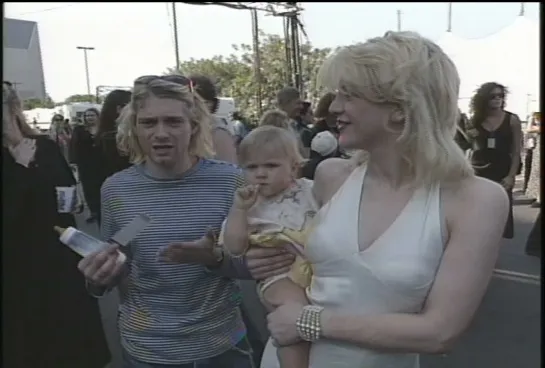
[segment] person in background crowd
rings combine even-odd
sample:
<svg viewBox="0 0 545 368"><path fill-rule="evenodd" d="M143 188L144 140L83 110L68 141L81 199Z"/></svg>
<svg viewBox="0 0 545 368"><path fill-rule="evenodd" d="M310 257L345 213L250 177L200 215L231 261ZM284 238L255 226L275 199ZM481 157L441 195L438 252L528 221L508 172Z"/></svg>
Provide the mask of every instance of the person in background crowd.
<svg viewBox="0 0 545 368"><path fill-rule="evenodd" d="M52 119L51 125L49 131L49 137L58 145L66 160L70 163L70 156L69 158L70 148L70 142L72 133L71 128L69 124L67 119L65 120L63 116L59 114L55 114Z"/></svg>
<svg viewBox="0 0 545 368"><path fill-rule="evenodd" d="M467 134L467 128L469 121L466 114L459 110L459 117L457 121L457 129L455 135L455 141L462 150L465 153L472 147L468 139Z"/></svg>
<svg viewBox="0 0 545 368"><path fill-rule="evenodd" d="M537 149L532 154L532 160L531 165L533 168L530 173L530 177L529 181L537 185L537 190L533 190L533 195L537 198L531 205L531 207L536 208L541 208L541 192L540 187L541 177L541 157L540 146L543 144L540 138L541 131L540 116L540 112L534 113L534 118L532 126L527 127L527 132L533 134L535 138Z"/></svg>
<svg viewBox="0 0 545 368"><path fill-rule="evenodd" d="M330 131L336 138L338 135L338 130L336 126L336 118L333 114L329 113L329 107L334 98L334 93L327 93L322 96L318 102L316 109L314 113L315 119L315 123L310 130L310 134L304 139L311 139L307 142L303 142L306 146L310 147L313 138L319 133L323 131Z"/></svg>
<svg viewBox="0 0 545 368"><path fill-rule="evenodd" d="M515 177L521 166L521 159L520 155L522 138L521 123L517 115L505 110L505 101L508 91L506 87L493 81L480 86L471 100L472 117L470 123L470 129L466 133L471 143L472 148L471 159L476 175L486 178L502 185L508 194L511 205L504 232L504 238L512 239L514 235L514 223L512 209L512 193L515 181Z"/></svg>
<svg viewBox="0 0 545 368"><path fill-rule="evenodd" d="M300 93L295 87L286 87L277 92L277 107L281 110L285 112L290 119L290 125L297 135L302 144L304 152L304 157L308 159L310 147L310 129L301 118L304 107Z"/></svg>
<svg viewBox="0 0 545 368"><path fill-rule="evenodd" d="M101 234L104 240L108 239L139 214L146 214L152 221L126 248L128 259L124 264L117 263L118 248L114 245L83 258L78 267L88 280L90 292L99 296L128 277L126 297L120 307L119 323L125 368L156 368L168 366L183 368L251 368L253 364L245 327L240 314L240 293L232 277L249 278L248 271L256 278L265 278L286 272L294 257L275 249L257 249L247 253L245 259L233 259L219 247L203 248L188 247L184 243L201 237L211 229L218 232L231 206L235 190L244 183L240 170L230 163L207 159L213 155L211 132L212 118L204 102L193 90L191 81L180 75L141 77L135 80L131 102L122 110L118 136L119 149L129 155L134 165L109 177L101 188L102 208Z"/></svg>
<svg viewBox="0 0 545 368"><path fill-rule="evenodd" d="M541 209L538 215L530 232L526 243L525 252L528 255L537 257L541 258L542 254L543 246L541 234L541 227L542 223L541 216Z"/></svg>
<svg viewBox="0 0 545 368"><path fill-rule="evenodd" d="M258 123L258 126L273 126L293 131L290 124L291 121L287 114L281 110L273 109L274 110L269 110L264 113Z"/></svg>
<svg viewBox="0 0 545 368"><path fill-rule="evenodd" d="M101 182L100 167L101 163L98 162L98 152L95 139L98 130L99 116L99 111L93 107L85 111L83 115L83 124L74 126L71 142L71 156L72 162L76 164L86 203L89 209L90 215L86 221L90 223L97 220L100 207L100 196L96 189L97 185L99 187Z"/></svg>
<svg viewBox="0 0 545 368"><path fill-rule="evenodd" d="M100 114L97 130L95 137L96 149L96 158L98 170L96 174L100 176L96 180L92 182L93 187L88 189L94 191L93 198L100 198L100 188L107 177L111 176L115 173L123 170L131 165L128 156L119 152L116 141L117 127L116 121L122 109L130 102L132 92L124 90L113 90L105 97ZM96 214L98 223L100 221L100 207L98 207Z"/></svg>
<svg viewBox="0 0 545 368"><path fill-rule="evenodd" d="M539 113L533 113L528 122L526 126L525 133L524 142L525 146L524 165L524 178L522 192L526 193L528 186L531 174L533 158L533 152L536 147L537 143L536 135L539 133L540 119Z"/></svg>
<svg viewBox="0 0 545 368"><path fill-rule="evenodd" d="M337 94L329 109L338 117L339 145L359 151L349 160L334 158L323 161L316 170L313 189L321 208L308 238L305 255L312 265L313 279L306 293L311 305L284 304L268 315L268 327L277 346L286 346L302 340L311 342L309 366L313 368L419 368L419 354L436 354L448 351L468 327L487 289L498 255L509 205L505 191L499 184L475 176L470 164L454 141L460 80L454 63L437 44L413 32L388 32L383 36L339 49L325 60L318 74L318 82ZM263 358L274 357L274 346L269 343Z"/></svg>
<svg viewBox="0 0 545 368"><path fill-rule="evenodd" d="M306 101L305 100L302 104L302 108L301 115L298 120L308 128L310 129L314 124L315 122L313 114L311 107L311 103Z"/></svg>
<svg viewBox="0 0 545 368"><path fill-rule="evenodd" d="M286 129L293 133L297 139L298 146L300 152L303 157L308 157L308 150L304 146L293 126L292 121L289 117L284 111L278 109L274 109L265 112L259 121L258 126L273 126L281 128Z"/></svg>
<svg viewBox="0 0 545 368"><path fill-rule="evenodd" d="M25 122L20 99L11 85L3 82L3 184L2 188L3 208L2 255L2 288L3 366L11 368L54 367L102 368L111 360L103 331L98 303L86 293L84 279L76 268L80 256L59 242L54 226L75 226L74 216L70 213L74 208L70 196L75 194L75 181L67 162L63 157L58 146L45 135L40 135Z"/></svg>
<svg viewBox="0 0 545 368"><path fill-rule="evenodd" d="M234 132L230 123L227 119L217 116L216 113L219 106L218 92L215 84L209 76L199 75L192 75L188 78L193 82L196 91L204 100L209 110L213 117L212 136L214 149L216 153L215 158L232 163L236 163L236 150Z"/></svg>
<svg viewBox="0 0 545 368"><path fill-rule="evenodd" d="M232 115L234 135L235 139L235 144L237 148L241 141L252 129L252 127L246 118L239 112L235 111Z"/></svg>
<svg viewBox="0 0 545 368"><path fill-rule="evenodd" d="M316 168L323 161L329 158L335 157L339 157L338 140L330 131L323 131L315 135L311 143L310 158L305 164L302 169L302 176L309 179L313 180Z"/></svg>

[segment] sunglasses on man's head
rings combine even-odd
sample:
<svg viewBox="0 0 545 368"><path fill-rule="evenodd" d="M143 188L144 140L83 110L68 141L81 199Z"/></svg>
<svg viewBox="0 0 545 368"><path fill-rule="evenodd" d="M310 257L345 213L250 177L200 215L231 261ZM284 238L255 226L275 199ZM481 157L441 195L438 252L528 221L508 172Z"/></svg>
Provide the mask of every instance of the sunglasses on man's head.
<svg viewBox="0 0 545 368"><path fill-rule="evenodd" d="M144 76L137 78L134 82L135 85L140 84L147 84L154 80L158 79L173 83L185 86L189 88L191 92L194 92L194 85L192 81L188 78L184 76L180 75L167 75L163 76L149 75L148 76Z"/></svg>

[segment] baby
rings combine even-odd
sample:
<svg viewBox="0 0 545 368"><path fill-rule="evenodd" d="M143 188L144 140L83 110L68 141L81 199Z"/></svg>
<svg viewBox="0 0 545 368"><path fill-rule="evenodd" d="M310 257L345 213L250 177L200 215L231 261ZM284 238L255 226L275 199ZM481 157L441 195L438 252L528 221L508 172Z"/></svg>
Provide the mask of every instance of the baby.
<svg viewBox="0 0 545 368"><path fill-rule="evenodd" d="M293 301L308 304L304 289L310 285L311 271L310 266L302 257L303 250L310 221L318 209L312 193L312 180L296 178L304 159L300 155L296 138L291 131L273 126L264 126L251 131L241 142L239 148L239 162L244 170L248 185L237 190L232 208L225 222L218 242L233 256L243 256L248 247L255 244L264 247L275 247L288 245L289 249L297 255L296 260L289 273L265 280L258 284L258 291L266 307L271 310L289 301ZM308 343L302 342L291 346L281 347L278 352L282 368L299 368L308 366Z"/></svg>

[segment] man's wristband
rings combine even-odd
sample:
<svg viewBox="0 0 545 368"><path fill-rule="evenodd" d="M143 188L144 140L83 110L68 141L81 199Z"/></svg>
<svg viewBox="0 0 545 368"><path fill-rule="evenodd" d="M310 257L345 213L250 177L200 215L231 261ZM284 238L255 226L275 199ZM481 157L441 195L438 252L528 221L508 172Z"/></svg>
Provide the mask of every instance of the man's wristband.
<svg viewBox="0 0 545 368"><path fill-rule="evenodd" d="M299 336L302 340L310 342L316 341L322 337L322 333L321 314L324 308L319 306L312 305L304 306L300 315L296 322L296 329Z"/></svg>

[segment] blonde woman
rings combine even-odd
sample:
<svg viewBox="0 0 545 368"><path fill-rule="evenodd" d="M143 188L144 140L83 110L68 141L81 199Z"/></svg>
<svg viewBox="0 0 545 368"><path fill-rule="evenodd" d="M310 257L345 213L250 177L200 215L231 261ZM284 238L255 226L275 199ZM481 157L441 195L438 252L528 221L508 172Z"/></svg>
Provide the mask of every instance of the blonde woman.
<svg viewBox="0 0 545 368"><path fill-rule="evenodd" d="M141 234L124 249L130 256L125 264L116 263L118 249L114 246L84 258L78 267L90 283L90 291L96 295L106 292L123 279L127 281L126 295L120 307L119 324L125 367L197 366L202 367L252 368L253 360L239 306L240 300L234 277L249 278L248 270L264 278L285 272L293 257L275 249L259 249L247 254L245 259L232 259L217 247L190 247L186 242L202 237L211 229L218 232L230 209L235 191L243 182L242 175L234 165L208 158L213 157L210 113L201 97L194 91L191 81L183 76L144 76L135 80L131 100L121 113L118 134L118 147L130 157L134 165L111 176L104 183L101 190L101 232L104 239L108 239L139 214L146 214L152 221ZM271 271L263 268L262 257L277 256Z"/></svg>
<svg viewBox="0 0 545 368"><path fill-rule="evenodd" d="M3 231L2 235L3 273L3 333L4 339L3 366L15 368L42 367L65 367L102 368L108 363L110 356L105 340L97 301L90 299L86 293L84 279L77 271L76 266L79 260L77 254L59 242L54 226L76 226L73 214L76 189L74 177L58 146L45 135L40 135L25 122L19 98L11 85L3 82L3 198Z"/></svg>
<svg viewBox="0 0 545 368"><path fill-rule="evenodd" d="M467 328L485 293L496 261L509 206L507 195L499 184L474 175L473 170L454 140L458 110L457 104L460 81L455 65L439 46L414 32L387 32L384 36L371 39L366 42L342 48L325 61L319 74L319 80L337 94L329 109L338 116L339 141L344 148L365 150L365 155L357 154L353 160L329 159L320 164L315 174L314 193L322 206L306 248L306 256L313 265L313 280L306 292L311 305L287 304L281 306L268 316L268 328L277 345L289 345L302 339L312 342L309 366L313 368L418 368L420 353L441 353L449 350ZM273 348L269 345L262 366L274 366Z"/></svg>

